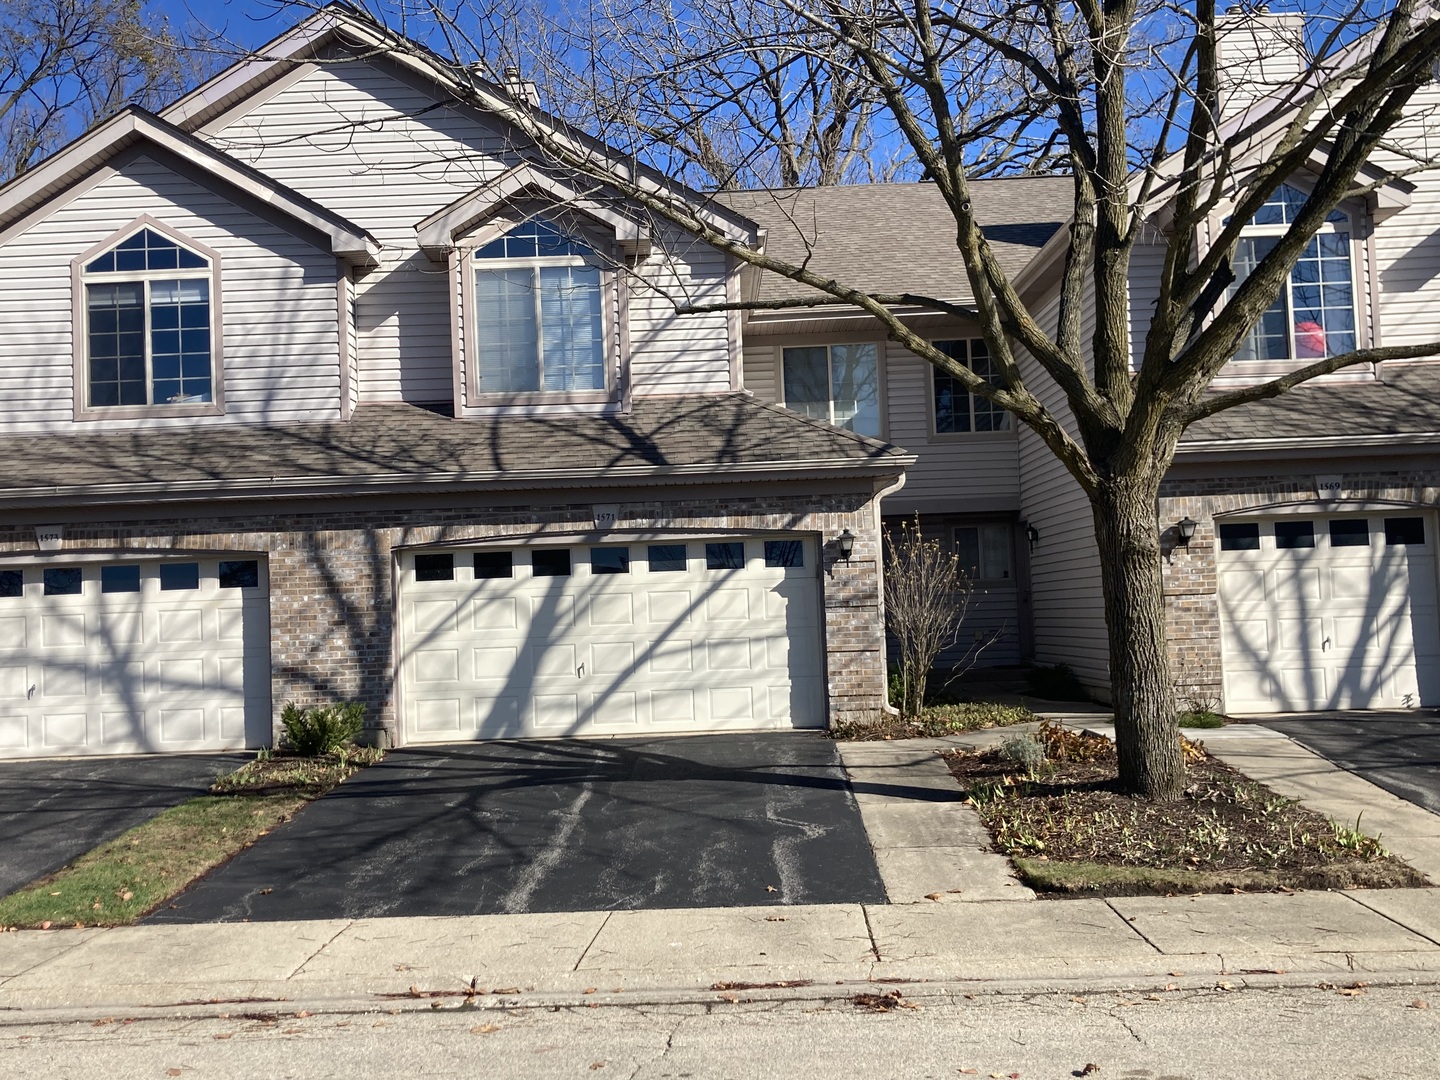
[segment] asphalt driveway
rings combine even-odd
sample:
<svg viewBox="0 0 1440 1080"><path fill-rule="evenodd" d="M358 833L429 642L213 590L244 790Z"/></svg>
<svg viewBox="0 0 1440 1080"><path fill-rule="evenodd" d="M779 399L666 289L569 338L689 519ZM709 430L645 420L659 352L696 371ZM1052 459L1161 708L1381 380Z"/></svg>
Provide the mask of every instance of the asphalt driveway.
<svg viewBox="0 0 1440 1080"><path fill-rule="evenodd" d="M1409 710L1392 712L1377 711L1294 714L1257 721L1290 737L1301 745L1390 792L1440 815L1440 710Z"/></svg>
<svg viewBox="0 0 1440 1080"><path fill-rule="evenodd" d="M0 763L0 895L7 895L31 881L59 869L78 856L166 809L207 791L215 776L237 769L251 754L211 754L29 760Z"/></svg>
<svg viewBox="0 0 1440 1080"><path fill-rule="evenodd" d="M814 732L698 735L685 737L485 742L398 750L305 809L292 821L205 878L149 919L154 923L472 914L808 903L884 902L885 895L868 840L833 742Z"/></svg>

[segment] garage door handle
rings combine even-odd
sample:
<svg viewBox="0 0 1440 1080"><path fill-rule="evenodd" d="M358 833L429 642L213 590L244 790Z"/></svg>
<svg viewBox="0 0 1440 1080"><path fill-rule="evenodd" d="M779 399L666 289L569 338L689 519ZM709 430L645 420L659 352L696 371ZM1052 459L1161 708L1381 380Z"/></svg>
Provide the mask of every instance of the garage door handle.
<svg viewBox="0 0 1440 1080"><path fill-rule="evenodd" d="M28 689L26 694L27 700L32 699L35 692L37 688L37 684L31 684Z"/></svg>
<svg viewBox="0 0 1440 1080"><path fill-rule="evenodd" d="M577 669L577 678L584 678L584 663L582 662Z"/></svg>
<svg viewBox="0 0 1440 1080"><path fill-rule="evenodd" d="M1323 638L1322 647L1322 651L1328 650L1330 646L1330 637Z"/></svg>

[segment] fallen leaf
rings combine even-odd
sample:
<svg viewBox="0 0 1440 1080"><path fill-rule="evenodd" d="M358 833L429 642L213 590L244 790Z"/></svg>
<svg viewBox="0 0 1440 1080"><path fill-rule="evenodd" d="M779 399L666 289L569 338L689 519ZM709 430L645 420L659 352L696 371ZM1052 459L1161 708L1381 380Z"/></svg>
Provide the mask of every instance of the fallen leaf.
<svg viewBox="0 0 1440 1080"><path fill-rule="evenodd" d="M1081 997L1077 996L1073 996L1069 999L1074 1003L1084 1005L1088 1003L1086 998Z"/></svg>
<svg viewBox="0 0 1440 1080"><path fill-rule="evenodd" d="M48 894L51 896L60 896L62 892L58 891L53 891Z"/></svg>
<svg viewBox="0 0 1440 1080"><path fill-rule="evenodd" d="M491 1023L485 1023L471 1028L470 1031L473 1034L489 1034L501 1030L501 1026Z"/></svg>
<svg viewBox="0 0 1440 1080"><path fill-rule="evenodd" d="M592 1070L598 1070L605 1067L606 1063L602 1061L592 1062L589 1067Z"/></svg>
<svg viewBox="0 0 1440 1080"><path fill-rule="evenodd" d="M936 891L929 894L925 894L925 898L934 901L940 901L944 895Z"/></svg>
<svg viewBox="0 0 1440 1080"><path fill-rule="evenodd" d="M962 1074L978 1074L978 1069L974 1068L961 1068L956 1071Z"/></svg>
<svg viewBox="0 0 1440 1080"><path fill-rule="evenodd" d="M787 917L782 915L767 915L764 921L779 922L783 922L787 921Z"/></svg>
<svg viewBox="0 0 1440 1080"><path fill-rule="evenodd" d="M1091 1062L1084 1065L1077 1075L1082 1076L1088 1076L1100 1072L1100 1067L1095 1063Z"/></svg>
<svg viewBox="0 0 1440 1080"><path fill-rule="evenodd" d="M1220 981L1215 985L1215 989L1225 991L1234 991L1234 985L1227 981Z"/></svg>
<svg viewBox="0 0 1440 1080"><path fill-rule="evenodd" d="M48 930L51 926L51 922L47 920L42 922L40 926L41 930Z"/></svg>
<svg viewBox="0 0 1440 1080"><path fill-rule="evenodd" d="M297 1019L301 1019L309 1017L313 1014L310 1011L302 1010L295 1013L294 1016Z"/></svg>
<svg viewBox="0 0 1440 1080"><path fill-rule="evenodd" d="M179 1068L172 1068L174 1067L166 1069L166 1076L177 1077L183 1075L183 1069Z"/></svg>
<svg viewBox="0 0 1440 1080"><path fill-rule="evenodd" d="M1411 1008L1421 1010L1430 1008L1429 1004L1426 1000L1417 998L1410 1005Z"/></svg>
<svg viewBox="0 0 1440 1080"><path fill-rule="evenodd" d="M776 893L779 891L777 887L767 884L765 888L768 893Z"/></svg>
<svg viewBox="0 0 1440 1080"><path fill-rule="evenodd" d="M500 988L494 989L491 993L495 995L516 995L522 992L519 987L511 987L509 988Z"/></svg>
<svg viewBox="0 0 1440 1080"><path fill-rule="evenodd" d="M591 995L596 993L598 988L596 987L589 987L582 990L582 994L587 995Z"/></svg>
<svg viewBox="0 0 1440 1080"><path fill-rule="evenodd" d="M305 1029L296 1027L298 1028L283 1029L282 1034L289 1035L304 1034Z"/></svg>
<svg viewBox="0 0 1440 1080"><path fill-rule="evenodd" d="M1168 974L1172 977L1178 978L1184 976L1186 972L1180 971L1170 971Z"/></svg>
<svg viewBox="0 0 1440 1080"><path fill-rule="evenodd" d="M233 1032L221 1032L212 1034L212 1039L219 1041L228 1040L233 1037Z"/></svg>
<svg viewBox="0 0 1440 1080"><path fill-rule="evenodd" d="M1339 996L1349 996L1351 997L1364 995L1368 992L1360 986L1353 986L1351 987L1341 988L1336 991Z"/></svg>
<svg viewBox="0 0 1440 1080"><path fill-rule="evenodd" d="M268 887L258 891L258 895L268 895L273 893L273 887Z"/></svg>

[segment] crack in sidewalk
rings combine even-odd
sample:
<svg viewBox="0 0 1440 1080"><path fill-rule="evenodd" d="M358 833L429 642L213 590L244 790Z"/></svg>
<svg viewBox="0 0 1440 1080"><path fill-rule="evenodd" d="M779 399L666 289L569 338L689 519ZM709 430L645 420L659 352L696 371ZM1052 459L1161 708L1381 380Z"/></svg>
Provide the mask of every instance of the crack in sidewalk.
<svg viewBox="0 0 1440 1080"><path fill-rule="evenodd" d="M1168 955L1157 944L1135 925L1133 921L1124 916L1107 897L1104 902L1107 907L1112 910L1125 926L1139 936L1160 955Z"/></svg>
<svg viewBox="0 0 1440 1080"><path fill-rule="evenodd" d="M301 974L308 965L313 960L340 936L350 929L355 925L356 920L348 920L336 933L326 940L297 967L283 979L287 982Z"/></svg>
<svg viewBox="0 0 1440 1080"><path fill-rule="evenodd" d="M581 965L596 941L607 925L614 913L613 911L605 912L605 916L595 933L582 951L571 971L574 972L578 971Z"/></svg>

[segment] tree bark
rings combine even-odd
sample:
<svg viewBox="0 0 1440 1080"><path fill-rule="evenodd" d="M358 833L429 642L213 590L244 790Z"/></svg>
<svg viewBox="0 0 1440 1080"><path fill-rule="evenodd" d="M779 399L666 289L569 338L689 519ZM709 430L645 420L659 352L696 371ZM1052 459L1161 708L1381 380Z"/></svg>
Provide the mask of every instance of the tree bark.
<svg viewBox="0 0 1440 1080"><path fill-rule="evenodd" d="M1183 788L1183 763L1177 736L1174 695L1165 642L1165 608L1160 562L1161 556L1155 511L1159 480L1122 478L1105 481L1092 504L1106 615L1120 783L1127 792L1160 801L1178 798Z"/></svg>

